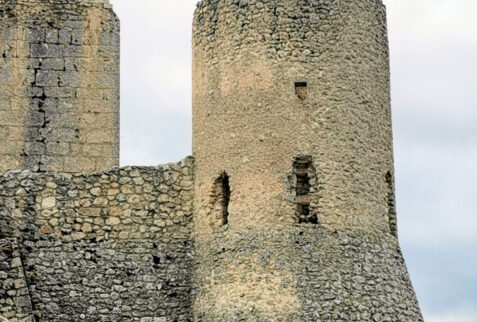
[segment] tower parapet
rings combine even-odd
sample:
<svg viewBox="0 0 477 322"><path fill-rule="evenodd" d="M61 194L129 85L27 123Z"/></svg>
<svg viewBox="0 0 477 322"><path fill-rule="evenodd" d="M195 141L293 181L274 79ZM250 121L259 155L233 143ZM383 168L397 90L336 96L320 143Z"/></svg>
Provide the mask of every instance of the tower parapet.
<svg viewBox="0 0 477 322"><path fill-rule="evenodd" d="M0 4L0 55L0 133L2 140L0 151L0 171L15 169L27 169L35 171L80 172L89 173L107 169L119 164L119 21L106 0L67 1L63 0L45 1L16 1L2 0Z"/></svg>

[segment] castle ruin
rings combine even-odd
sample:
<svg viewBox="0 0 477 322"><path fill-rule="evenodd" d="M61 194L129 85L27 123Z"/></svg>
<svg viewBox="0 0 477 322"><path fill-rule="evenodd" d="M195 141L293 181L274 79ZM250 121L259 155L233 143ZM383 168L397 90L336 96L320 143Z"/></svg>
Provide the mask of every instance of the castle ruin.
<svg viewBox="0 0 477 322"><path fill-rule="evenodd" d="M178 163L149 167L119 167L119 21L107 0L0 0L0 267L0 316L14 321L423 321L398 242L395 204L388 45L385 8L381 0L202 0L197 5L193 26L193 155Z"/></svg>

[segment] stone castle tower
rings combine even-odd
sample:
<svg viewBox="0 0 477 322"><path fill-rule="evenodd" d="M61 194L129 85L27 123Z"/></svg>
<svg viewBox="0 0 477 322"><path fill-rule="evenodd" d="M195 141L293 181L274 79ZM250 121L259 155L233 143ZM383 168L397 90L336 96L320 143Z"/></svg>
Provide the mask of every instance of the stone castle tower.
<svg viewBox="0 0 477 322"><path fill-rule="evenodd" d="M0 60L0 132L3 143L0 153L0 213L0 316L18 321L423 321L398 243L395 205L386 9L380 0L203 0L198 3L193 22L193 158L162 166L118 168L119 116L119 22L107 1L26 0L20 1L0 0L0 40L3 56Z"/></svg>
<svg viewBox="0 0 477 322"><path fill-rule="evenodd" d="M1 0L0 5L0 52L0 134L2 141L0 152L0 171L15 169L30 169L34 171L77 172L95 172L108 169L119 164L119 22L106 1L102 0L75 1L65 0L48 1L44 0Z"/></svg>
<svg viewBox="0 0 477 322"><path fill-rule="evenodd" d="M318 319L352 321L371 308L394 321L418 321L419 313L398 245L394 204L393 163L389 77L389 61L385 7L380 0L326 1L228 1L202 0L195 12L193 42L193 152L195 159L195 232L198 254L202 261L197 272L199 291L196 309L202 320L232 320L236 317L314 321ZM328 316L318 314L325 306ZM368 288L373 288L373 297L366 294ZM358 306L356 298L364 300Z"/></svg>

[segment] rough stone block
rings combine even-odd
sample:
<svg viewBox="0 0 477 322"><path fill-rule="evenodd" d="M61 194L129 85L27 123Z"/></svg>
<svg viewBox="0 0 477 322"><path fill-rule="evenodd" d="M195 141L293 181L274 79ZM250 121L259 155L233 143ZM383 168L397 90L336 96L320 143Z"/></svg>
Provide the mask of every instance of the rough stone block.
<svg viewBox="0 0 477 322"><path fill-rule="evenodd" d="M45 40L47 43L52 43L54 44L59 42L59 37L58 30L56 29L47 29L46 33Z"/></svg>
<svg viewBox="0 0 477 322"><path fill-rule="evenodd" d="M20 114L16 113L12 113L9 111L0 111L0 123L4 126L20 126L24 125L24 120Z"/></svg>
<svg viewBox="0 0 477 322"><path fill-rule="evenodd" d="M70 44L72 40L72 36L70 31L64 29L60 29L59 32L59 43L62 44Z"/></svg>
<svg viewBox="0 0 477 322"><path fill-rule="evenodd" d="M61 50L59 46L42 43L38 43L40 44L31 44L31 57L59 57L61 52Z"/></svg>
<svg viewBox="0 0 477 322"><path fill-rule="evenodd" d="M47 71L41 70L37 72L35 85L39 87L58 87L59 85L59 81L58 72L56 71Z"/></svg>
<svg viewBox="0 0 477 322"><path fill-rule="evenodd" d="M46 29L40 29L34 28L36 29L29 29L29 38L31 42L36 44L40 43L44 43L46 39Z"/></svg>
<svg viewBox="0 0 477 322"><path fill-rule="evenodd" d="M59 86L66 87L80 87L82 83L82 75L78 72L77 72L66 71L59 74Z"/></svg>
<svg viewBox="0 0 477 322"><path fill-rule="evenodd" d="M67 57L79 57L83 56L83 47L81 46L75 46L71 45L64 48L64 56Z"/></svg>
<svg viewBox="0 0 477 322"><path fill-rule="evenodd" d="M48 155L55 156L68 155L70 152L69 144L68 143L58 142L54 142L52 143L47 143L46 146L46 152Z"/></svg>
<svg viewBox="0 0 477 322"><path fill-rule="evenodd" d="M46 59L43 59L42 62L41 66L42 70L50 70L61 71L65 69L64 59L60 58L50 58Z"/></svg>

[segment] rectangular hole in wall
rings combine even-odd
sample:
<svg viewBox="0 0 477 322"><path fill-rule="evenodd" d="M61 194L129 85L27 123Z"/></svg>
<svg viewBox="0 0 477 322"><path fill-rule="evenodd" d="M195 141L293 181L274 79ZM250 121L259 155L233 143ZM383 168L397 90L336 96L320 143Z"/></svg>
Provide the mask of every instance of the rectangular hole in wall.
<svg viewBox="0 0 477 322"><path fill-rule="evenodd" d="M304 100L307 96L307 83L305 82L295 82L295 93L298 98L302 100Z"/></svg>
<svg viewBox="0 0 477 322"><path fill-rule="evenodd" d="M214 216L215 226L223 226L227 224L229 215L228 207L229 207L231 193L230 186L229 176L224 172L216 179L213 186L212 199L213 210L215 214Z"/></svg>
<svg viewBox="0 0 477 322"><path fill-rule="evenodd" d="M394 185L394 180L393 175L390 171L386 173L385 178L387 186L387 196L388 216L389 224L391 233L396 236L397 236L397 221L395 200Z"/></svg>
<svg viewBox="0 0 477 322"><path fill-rule="evenodd" d="M310 196L311 186L310 181L311 177L312 161L310 156L306 157L298 157L294 163L295 187L295 198L296 212L295 216L298 223L307 223L318 224L317 214L312 211L310 206L311 202L311 194Z"/></svg>

